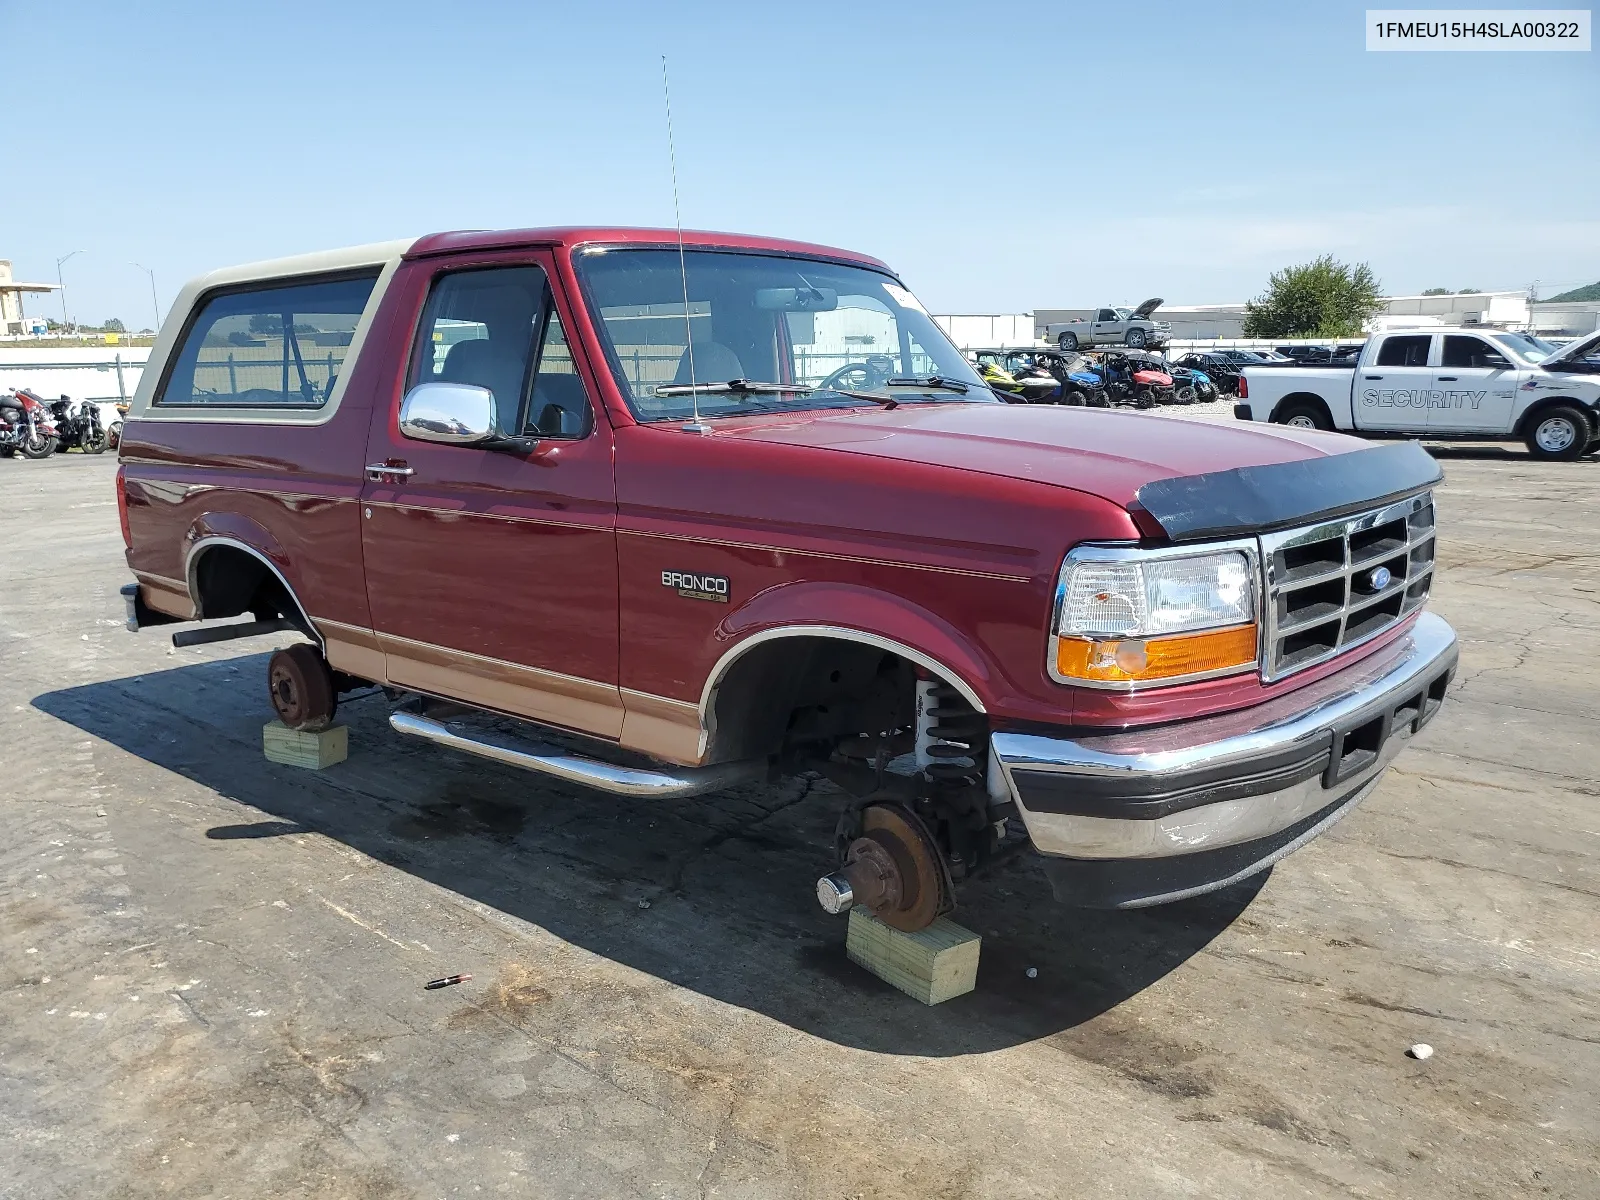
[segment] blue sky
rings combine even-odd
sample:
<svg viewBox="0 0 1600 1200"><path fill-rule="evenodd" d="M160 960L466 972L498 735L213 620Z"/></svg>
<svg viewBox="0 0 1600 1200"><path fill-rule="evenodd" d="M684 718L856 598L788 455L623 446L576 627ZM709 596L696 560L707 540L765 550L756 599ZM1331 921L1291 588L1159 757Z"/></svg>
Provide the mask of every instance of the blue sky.
<svg viewBox="0 0 1600 1200"><path fill-rule="evenodd" d="M791 236L860 249L888 260L935 311L1011 311L1123 301L1226 302L1259 293L1269 270L1325 252L1371 263L1387 290L1519 287L1540 278L1544 293L1600 278L1600 65L1593 54L1364 52L1364 7L1350 4L992 3L495 3L150 1L139 7L0 0L0 35L11 85L0 127L0 250L24 280L53 280L57 256L82 249L64 268L75 319L150 322L149 283L130 261L153 267L164 305L184 278L221 264L443 229L594 222L671 225L672 212L660 84L660 54L670 58L684 224ZM30 311L60 314L59 302L32 299Z"/></svg>

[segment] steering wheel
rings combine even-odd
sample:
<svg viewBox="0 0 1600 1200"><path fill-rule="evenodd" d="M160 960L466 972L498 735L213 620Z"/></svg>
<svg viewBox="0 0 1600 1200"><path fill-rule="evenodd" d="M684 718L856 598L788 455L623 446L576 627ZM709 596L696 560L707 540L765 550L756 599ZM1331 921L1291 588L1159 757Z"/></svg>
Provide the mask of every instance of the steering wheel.
<svg viewBox="0 0 1600 1200"><path fill-rule="evenodd" d="M822 390L870 390L882 384L892 372L892 361L887 369L870 359L864 362L848 363L831 373L819 386Z"/></svg>

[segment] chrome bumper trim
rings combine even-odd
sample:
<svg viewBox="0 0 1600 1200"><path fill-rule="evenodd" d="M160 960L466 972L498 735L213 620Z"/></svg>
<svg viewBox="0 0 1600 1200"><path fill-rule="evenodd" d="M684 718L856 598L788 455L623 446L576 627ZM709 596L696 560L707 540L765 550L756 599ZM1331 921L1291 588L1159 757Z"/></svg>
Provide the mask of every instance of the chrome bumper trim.
<svg viewBox="0 0 1600 1200"><path fill-rule="evenodd" d="M1454 631L1443 619L1425 611L1402 639L1339 673L1251 709L1146 729L1062 738L1004 732L994 733L990 744L1005 785L1041 854L1080 859L1145 859L1185 855L1269 837L1337 801L1368 790L1409 737L1411 726L1432 716L1426 708L1377 746L1374 759L1328 786L1322 772L1277 789L1186 808L1148 820L1041 811L1027 806L1028 777L1065 776L1093 780L1099 793L1126 783L1130 798L1149 788L1152 780L1190 772L1214 772L1219 779L1250 776L1261 764L1303 752L1307 756L1402 702L1453 668L1458 653Z"/></svg>

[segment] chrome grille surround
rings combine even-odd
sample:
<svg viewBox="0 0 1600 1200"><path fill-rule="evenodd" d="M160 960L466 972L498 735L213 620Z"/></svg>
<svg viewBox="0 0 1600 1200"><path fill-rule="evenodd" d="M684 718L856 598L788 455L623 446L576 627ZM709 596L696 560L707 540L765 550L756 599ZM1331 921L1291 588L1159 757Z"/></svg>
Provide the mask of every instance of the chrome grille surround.
<svg viewBox="0 0 1600 1200"><path fill-rule="evenodd" d="M1431 584L1435 553L1435 521L1431 490L1379 508L1259 537L1265 579L1261 678L1269 683L1325 661L1374 638L1423 607ZM1380 568L1389 571L1388 582L1374 575Z"/></svg>

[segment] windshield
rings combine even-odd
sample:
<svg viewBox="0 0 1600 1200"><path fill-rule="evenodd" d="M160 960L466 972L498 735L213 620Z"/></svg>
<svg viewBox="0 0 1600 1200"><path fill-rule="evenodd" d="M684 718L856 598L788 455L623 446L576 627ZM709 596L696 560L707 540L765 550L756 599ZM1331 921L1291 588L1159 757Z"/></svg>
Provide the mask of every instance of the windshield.
<svg viewBox="0 0 1600 1200"><path fill-rule="evenodd" d="M1539 363L1554 353L1557 347L1539 338L1522 332L1508 332L1499 335L1499 339L1519 357L1530 363Z"/></svg>
<svg viewBox="0 0 1600 1200"><path fill-rule="evenodd" d="M1131 309L1124 307L1115 307L1114 311L1118 319L1125 321L1130 319L1133 315Z"/></svg>
<svg viewBox="0 0 1600 1200"><path fill-rule="evenodd" d="M811 388L780 393L698 393L698 411L702 417L742 412L870 405L874 400L845 394L867 392L900 402L998 402L918 302L888 275L862 267L749 252L690 250L684 256L688 298L676 248L585 250L575 259L615 377L638 420L679 420L693 413L695 399L684 384L716 384L738 379Z"/></svg>

